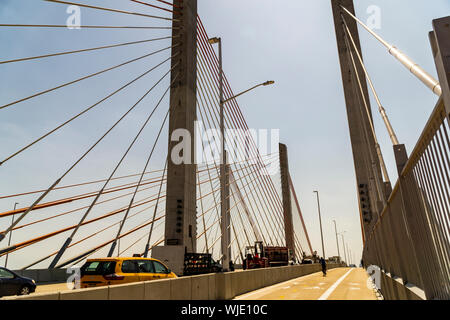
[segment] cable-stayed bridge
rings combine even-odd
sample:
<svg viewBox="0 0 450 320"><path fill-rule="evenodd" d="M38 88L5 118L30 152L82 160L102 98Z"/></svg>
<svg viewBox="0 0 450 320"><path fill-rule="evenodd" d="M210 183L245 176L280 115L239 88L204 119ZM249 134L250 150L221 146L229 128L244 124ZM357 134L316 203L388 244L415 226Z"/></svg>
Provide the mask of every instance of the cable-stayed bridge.
<svg viewBox="0 0 450 320"><path fill-rule="evenodd" d="M21 116L29 130L14 141L5 142L0 155L0 168L3 172L0 200L0 254L6 265L15 270L47 269L54 273L59 269L82 265L89 258L134 256L158 258L178 274L183 274L184 253L210 253L226 271L244 263L246 248L260 241L264 246L287 247L293 264L315 255L301 211L301 199L297 196L289 170L287 145L271 143L278 135L250 129L236 98L248 91L273 84L267 81L241 93L234 92L222 69L222 39L210 35L198 14L196 0L152 1L118 1L110 3L46 0L33 5L72 7L76 19L76 8L92 18L79 25L1 23L1 29L29 37L28 30L48 32L51 38L70 29L90 29L88 45L80 48L70 41L66 49L24 51L0 61L5 73L41 73L51 79L50 85L32 82L18 88L10 84L1 96L0 109L6 120ZM380 289L385 299L448 299L450 294L449 231L449 158L450 64L450 18L434 19L430 39L439 76L437 81L397 48L383 39L357 18L352 0L331 0L355 167L362 235L364 244L363 266L377 274ZM387 51L440 98L413 151L408 155L405 147L398 139L364 62L358 31L358 24L386 47ZM214 281L216 290L209 298L228 299L263 287L266 291L253 293L255 298L278 298L276 284L321 270L314 264L288 266L283 269L251 270L222 274ZM390 180L374 127L369 91L373 96L392 142L399 178L394 185ZM333 291L346 283L364 283L365 275L338 267L310 299L327 299L333 296ZM346 288L338 298L351 298L351 288ZM31 173L35 174L48 185L36 185ZM238 284L230 277L240 277L249 285ZM291 299L302 299L302 293L292 293ZM331 268L344 266L329 261ZM51 163L41 163L50 155Z"/></svg>

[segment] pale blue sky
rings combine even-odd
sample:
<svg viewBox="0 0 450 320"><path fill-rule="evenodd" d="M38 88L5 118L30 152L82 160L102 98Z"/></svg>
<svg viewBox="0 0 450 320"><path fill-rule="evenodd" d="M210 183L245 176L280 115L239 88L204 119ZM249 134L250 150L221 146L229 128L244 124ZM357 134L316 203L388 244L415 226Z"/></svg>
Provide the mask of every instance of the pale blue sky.
<svg viewBox="0 0 450 320"><path fill-rule="evenodd" d="M320 190L326 250L327 257L337 253L332 219L337 219L339 230L347 230L345 237L358 262L362 246L354 171L330 2L326 0L309 1L295 0L199 0L199 13L210 36L221 36L224 48L224 68L233 90L237 92L265 80L276 80L276 86L259 89L240 98L239 102L250 128L279 128L282 142L288 145L290 169L313 246L321 252L316 200L312 190ZM92 136L98 136L152 84L169 69L166 65L142 82L63 130L0 168L0 195L47 187L92 143ZM57 124L168 57L167 52L157 56L98 78L0 111L0 154L2 158ZM360 28L362 48L367 67L400 140L411 151L437 99L432 93L396 62L377 41ZM54 58L43 61L0 65L0 105L32 93L170 45L169 39L159 42L109 50L106 54L86 54ZM363 20L367 19L366 9L372 4L381 7L381 29L377 32L406 53L432 74L436 75L428 39L432 19L450 15L449 0L395 0L358 0L356 6L357 15ZM169 31L64 30L9 29L1 28L0 33L0 60L171 35ZM140 109L67 178L66 184L107 176L149 108L157 101L168 84L167 78L146 103L147 108ZM0 1L0 23L41 23L64 24L67 18L66 6L31 0ZM82 24L141 25L169 25L163 21L117 14L100 14L96 11L82 9ZM145 132L146 137L130 156L122 172L138 171L164 115L162 108L155 118L154 125ZM390 141L378 114L374 113L375 125L392 181L397 180ZM100 1L83 1L109 7L155 14L153 10L122 0ZM166 151L164 144L159 144L153 168L160 168ZM0 211L9 210L14 204L10 199L0 200ZM50 246L58 248L65 237L59 237ZM17 256L17 267L24 264ZM23 205L35 198L25 198ZM0 221L0 230L7 224ZM36 251L47 248L36 246ZM164 16L170 15L155 11Z"/></svg>

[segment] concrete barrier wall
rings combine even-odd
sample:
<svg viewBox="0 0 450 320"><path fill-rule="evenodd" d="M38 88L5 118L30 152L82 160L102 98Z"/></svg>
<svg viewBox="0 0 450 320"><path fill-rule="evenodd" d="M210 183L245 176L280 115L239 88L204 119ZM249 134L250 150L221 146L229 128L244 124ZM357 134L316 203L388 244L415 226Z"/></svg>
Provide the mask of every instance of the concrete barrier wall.
<svg viewBox="0 0 450 320"><path fill-rule="evenodd" d="M381 278L380 280L381 290L380 290L385 300L426 300L425 294L423 290L412 284L404 285L403 280L400 278L392 275L381 270Z"/></svg>
<svg viewBox="0 0 450 320"><path fill-rule="evenodd" d="M317 264L313 264L250 270L234 272L211 274L171 279L159 280L112 286L108 286L96 288L75 290L46 294L35 294L27 296L2 298L8 300L121 300L228 300L240 295L265 287L303 276L309 274L321 271L321 266ZM327 269L331 269L343 266L336 264L330 264Z"/></svg>
<svg viewBox="0 0 450 320"><path fill-rule="evenodd" d="M54 283L62 283L66 282L70 274L67 273L67 269L33 269L29 270L21 270L13 271L17 274L24 277L30 278L34 280L39 284Z"/></svg>

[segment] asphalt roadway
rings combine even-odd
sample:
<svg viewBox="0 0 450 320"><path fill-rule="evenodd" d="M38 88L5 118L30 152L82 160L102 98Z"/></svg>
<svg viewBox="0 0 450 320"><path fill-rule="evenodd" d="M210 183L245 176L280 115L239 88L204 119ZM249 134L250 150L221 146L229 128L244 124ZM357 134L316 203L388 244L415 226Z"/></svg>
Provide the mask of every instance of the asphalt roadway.
<svg viewBox="0 0 450 320"><path fill-rule="evenodd" d="M361 268L339 268L328 270L327 276L323 276L322 272L312 274L294 279L268 287L264 288L236 297L235 300L378 300L376 292L370 284L366 271Z"/></svg>

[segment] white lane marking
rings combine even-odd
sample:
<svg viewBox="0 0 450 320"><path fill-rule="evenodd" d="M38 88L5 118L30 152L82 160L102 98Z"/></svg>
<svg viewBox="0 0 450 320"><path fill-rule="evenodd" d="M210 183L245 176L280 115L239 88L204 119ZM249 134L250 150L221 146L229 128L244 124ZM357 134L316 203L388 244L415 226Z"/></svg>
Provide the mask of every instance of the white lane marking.
<svg viewBox="0 0 450 320"><path fill-rule="evenodd" d="M318 300L327 300L328 298L331 294L344 279L350 274L353 269L351 269L340 278L323 294L322 295Z"/></svg>
<svg viewBox="0 0 450 320"><path fill-rule="evenodd" d="M261 296L275 289L280 287L285 286L295 281L299 282L303 282L306 279L314 276L321 273L321 270L320 272L316 272L308 275L303 276L293 279L277 284L259 289L255 291L245 294L244 294L233 299L234 300L242 300L255 295L261 295ZM331 272L339 269L333 269L329 271ZM255 299L257 298L252 298Z"/></svg>

